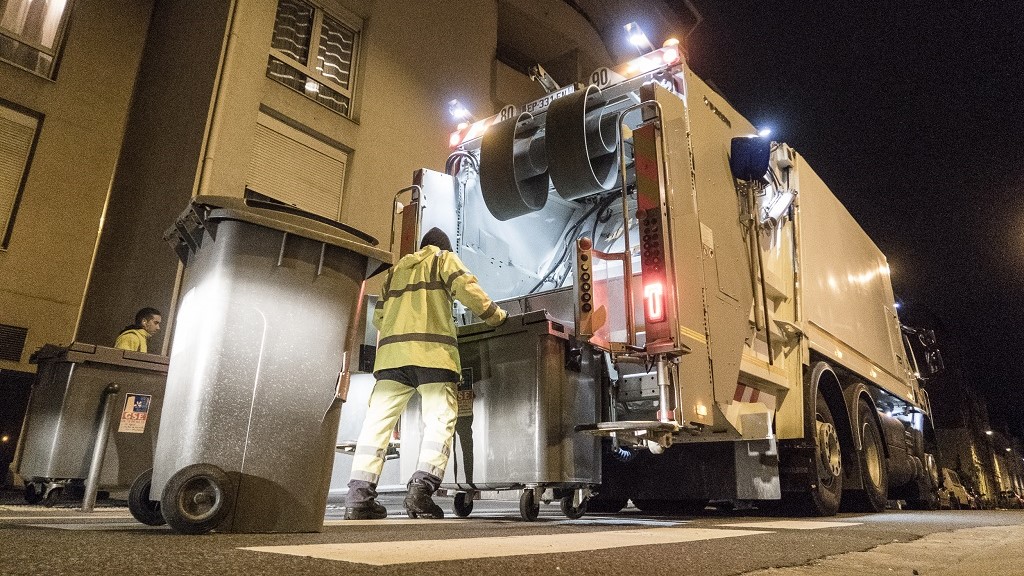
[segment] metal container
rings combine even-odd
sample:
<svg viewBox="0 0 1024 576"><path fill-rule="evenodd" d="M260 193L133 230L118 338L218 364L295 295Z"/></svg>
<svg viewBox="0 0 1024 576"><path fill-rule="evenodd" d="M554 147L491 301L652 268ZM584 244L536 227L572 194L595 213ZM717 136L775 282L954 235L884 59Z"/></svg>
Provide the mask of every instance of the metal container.
<svg viewBox="0 0 1024 576"><path fill-rule="evenodd" d="M161 501L164 518L178 531L201 532L214 528L226 532L311 532L322 528L341 407L358 343L356 332L364 279L391 264L391 254L375 248L376 241L353 229L286 206L242 199L204 196L194 200L165 237L174 244L185 266L169 368L165 410L153 470L150 498ZM219 468L225 475L195 493L196 502L210 494L223 499L228 509L211 519L204 509L175 519L174 498L167 490L182 488L175 475L204 464Z"/></svg>
<svg viewBox="0 0 1024 576"><path fill-rule="evenodd" d="M98 486L104 489L128 488L138 475L151 467L163 400L168 361L167 357L75 342L67 347L46 345L33 355L32 360L38 367L29 405L18 472L29 483L38 485L35 494L51 496L54 482L87 479L107 389L110 384L118 384L117 396L111 400L118 410L109 419L107 441Z"/></svg>
<svg viewBox="0 0 1024 576"><path fill-rule="evenodd" d="M569 488L601 484L599 442L595 437L573 431L576 424L595 422L599 413L598 382L600 367L598 357L587 349L574 349L564 324L547 316L543 309L511 317L496 329L482 323L461 327L458 334L463 380L459 387L460 401L471 401L472 411L461 410L451 454L442 487L461 490L500 490L547 486ZM402 427L403 475L408 478L416 466L415 454L407 455L405 449L419 445L421 425L418 410L409 410Z"/></svg>

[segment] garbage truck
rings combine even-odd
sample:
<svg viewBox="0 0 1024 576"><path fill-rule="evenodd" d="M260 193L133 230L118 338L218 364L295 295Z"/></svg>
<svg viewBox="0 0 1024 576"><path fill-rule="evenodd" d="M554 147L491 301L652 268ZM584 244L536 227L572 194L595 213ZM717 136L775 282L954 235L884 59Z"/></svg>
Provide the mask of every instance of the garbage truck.
<svg viewBox="0 0 1024 576"><path fill-rule="evenodd" d="M445 480L465 513L475 489L524 489L521 507L529 519L539 500L562 497L565 513L616 512L631 502L642 511L682 513L720 502L776 507L789 514L828 516L842 510L881 511L891 499L919 508L934 507L939 478L929 400L923 383L937 354L931 333L901 326L886 257L801 155L789 145L764 137L719 94L690 70L678 44L670 43L615 69L603 68L581 83L558 87L548 79L546 96L461 127L449 137L452 151L443 170L418 169L412 186L396 195L392 236L407 254L429 228L440 227L454 240L454 248L487 292L511 313L509 322L548 321L539 334L558 345L487 346L488 329L455 303L465 370L458 397L474 404L472 452L460 454L458 441ZM532 393L508 392L516 379ZM493 339L508 337L508 327L494 330ZM415 423L404 422L403 434L415 433ZM506 420L503 432L487 424Z"/></svg>

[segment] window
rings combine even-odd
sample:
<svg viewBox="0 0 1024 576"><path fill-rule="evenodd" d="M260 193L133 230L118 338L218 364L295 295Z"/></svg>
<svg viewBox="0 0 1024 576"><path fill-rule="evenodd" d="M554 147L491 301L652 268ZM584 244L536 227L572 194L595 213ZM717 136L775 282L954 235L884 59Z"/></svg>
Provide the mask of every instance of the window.
<svg viewBox="0 0 1024 576"><path fill-rule="evenodd" d="M268 77L302 94L314 101L349 118L352 110L352 84L359 37L359 27L352 18L345 23L319 8L302 0L279 0L267 73Z"/></svg>
<svg viewBox="0 0 1024 576"><path fill-rule="evenodd" d="M13 224L39 127L41 118L11 108L0 100L0 249L7 249L13 229Z"/></svg>
<svg viewBox="0 0 1024 576"><path fill-rule="evenodd" d="M68 0L0 0L0 58L35 73L48 77L52 77L56 67L57 56L63 39L72 2Z"/></svg>

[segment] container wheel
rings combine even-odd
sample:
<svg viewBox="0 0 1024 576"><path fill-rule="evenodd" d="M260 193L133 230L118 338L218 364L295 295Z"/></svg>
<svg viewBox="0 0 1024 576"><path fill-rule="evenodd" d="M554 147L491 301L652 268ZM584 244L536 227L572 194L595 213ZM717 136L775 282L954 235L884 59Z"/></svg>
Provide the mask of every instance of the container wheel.
<svg viewBox="0 0 1024 576"><path fill-rule="evenodd" d="M575 504L573 495L569 495L562 498L560 502L561 511L567 518L575 520L581 518L587 511L589 498L585 498L580 501L578 505Z"/></svg>
<svg viewBox="0 0 1024 576"><path fill-rule="evenodd" d="M159 526L166 523L161 512L161 500L150 500L150 490L152 482L152 469L148 469L137 477L131 486L128 496L128 503L129 511L135 519L144 524L152 526Z"/></svg>
<svg viewBox="0 0 1024 576"><path fill-rule="evenodd" d="M230 479L224 471L212 464L199 463L186 466L173 475L165 485L160 502L162 514L168 525L179 533L192 534L203 534L212 530L222 523L230 512L233 506L234 491Z"/></svg>
<svg viewBox="0 0 1024 576"><path fill-rule="evenodd" d="M473 500L472 495L464 492L455 493L454 500L454 511L457 517L464 518L470 516L473 509Z"/></svg>
<svg viewBox="0 0 1024 576"><path fill-rule="evenodd" d="M535 521L539 517L540 505L539 501L536 496L536 490L527 488L523 490L519 503L520 513L524 520L531 521Z"/></svg>
<svg viewBox="0 0 1024 576"><path fill-rule="evenodd" d="M24 489L24 498L27 503L32 504L38 504L43 500L44 492L42 487L34 483L26 483Z"/></svg>
<svg viewBox="0 0 1024 576"><path fill-rule="evenodd" d="M42 502L45 507L53 507L57 503L61 496L63 491L63 488L59 486L56 486L47 491L43 497Z"/></svg>

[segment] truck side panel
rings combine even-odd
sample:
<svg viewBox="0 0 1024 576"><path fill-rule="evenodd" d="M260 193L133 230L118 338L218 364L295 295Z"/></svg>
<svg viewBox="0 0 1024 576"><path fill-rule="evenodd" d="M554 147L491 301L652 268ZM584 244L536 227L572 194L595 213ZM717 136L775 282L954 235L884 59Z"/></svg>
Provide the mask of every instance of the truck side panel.
<svg viewBox="0 0 1024 576"><path fill-rule="evenodd" d="M889 269L886 258L844 207L803 159L797 156L796 180L800 228L799 253L801 272L801 297L803 317L811 349L854 371L864 378L908 400L914 401L913 389L907 382L907 364L895 312Z"/></svg>

